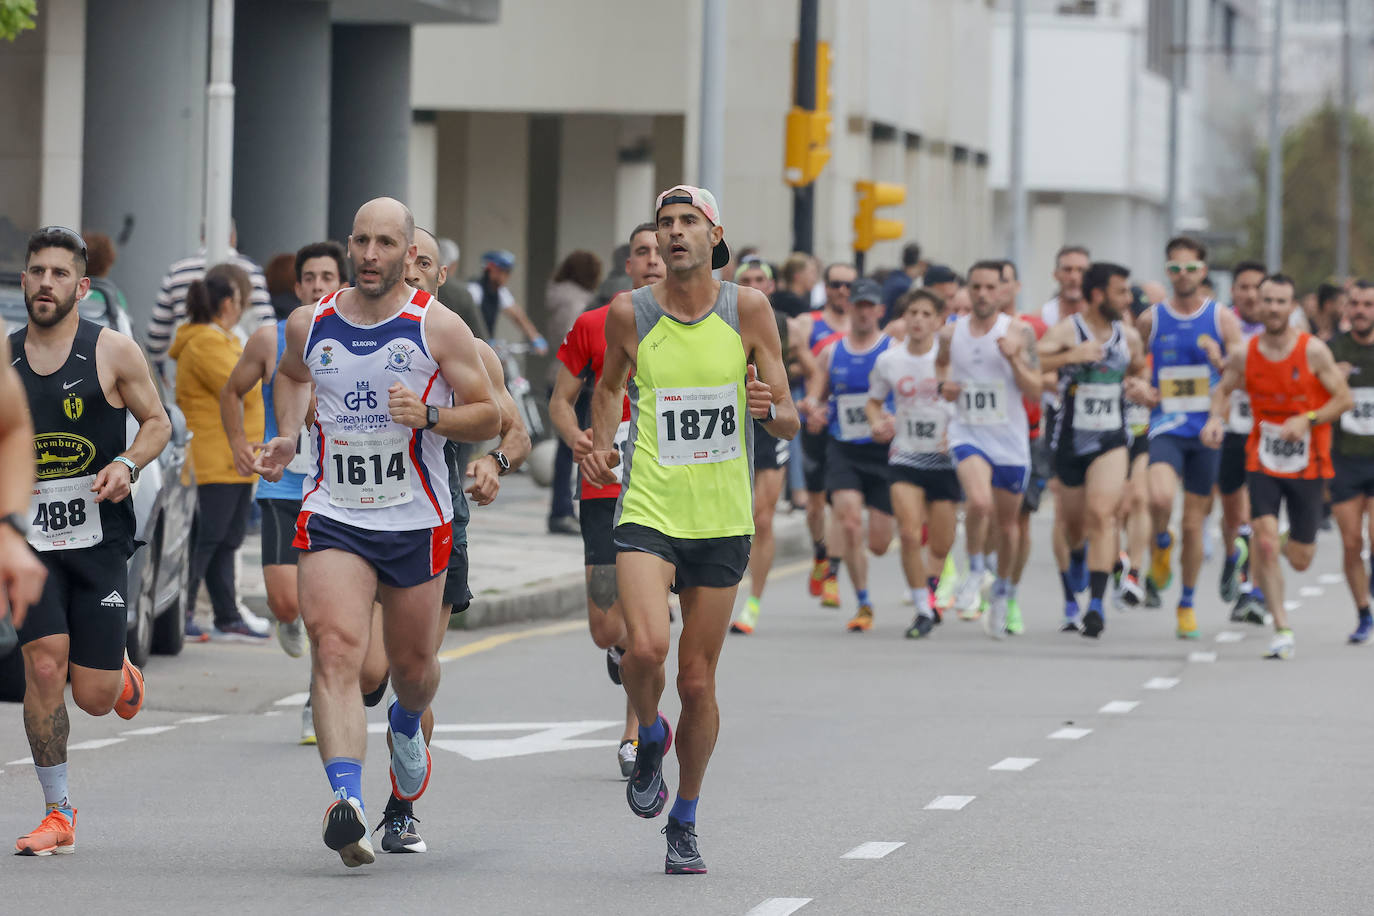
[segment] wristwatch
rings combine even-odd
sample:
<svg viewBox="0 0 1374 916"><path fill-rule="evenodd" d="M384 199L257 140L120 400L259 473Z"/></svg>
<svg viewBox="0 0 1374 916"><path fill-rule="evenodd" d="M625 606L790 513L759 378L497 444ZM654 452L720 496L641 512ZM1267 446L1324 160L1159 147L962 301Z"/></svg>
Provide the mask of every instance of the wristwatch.
<svg viewBox="0 0 1374 916"><path fill-rule="evenodd" d="M20 513L16 512L0 517L0 522L8 525L16 531L26 541L31 530L26 516Z"/></svg>
<svg viewBox="0 0 1374 916"><path fill-rule="evenodd" d="M770 402L769 410L764 422L769 422L776 419L776 405Z"/></svg>
<svg viewBox="0 0 1374 916"><path fill-rule="evenodd" d="M114 458L112 462L118 462L123 464L130 470L130 484L134 483L138 481L140 474L140 467L130 459L121 455Z"/></svg>
<svg viewBox="0 0 1374 916"><path fill-rule="evenodd" d="M494 449L488 453L496 462L498 466L498 476L505 476L511 469L510 460L498 449Z"/></svg>
<svg viewBox="0 0 1374 916"><path fill-rule="evenodd" d="M439 421L440 417L438 407L434 405L427 405L427 422L424 429L429 430L433 429Z"/></svg>
<svg viewBox="0 0 1374 916"><path fill-rule="evenodd" d="M1316 422L1316 411L1310 410L1306 412L1306 417L1310 425Z"/></svg>

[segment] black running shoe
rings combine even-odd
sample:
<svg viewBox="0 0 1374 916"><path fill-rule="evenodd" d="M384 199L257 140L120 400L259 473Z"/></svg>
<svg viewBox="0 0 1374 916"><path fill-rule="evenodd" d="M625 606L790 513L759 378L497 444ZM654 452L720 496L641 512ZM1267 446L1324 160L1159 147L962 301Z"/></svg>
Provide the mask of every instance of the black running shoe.
<svg viewBox="0 0 1374 916"><path fill-rule="evenodd" d="M1144 606L1148 609L1158 609L1162 607L1162 600L1159 589L1155 586L1151 578L1147 576L1145 582L1145 601Z"/></svg>
<svg viewBox="0 0 1374 916"><path fill-rule="evenodd" d="M622 685L621 667L624 650L619 647L614 646L607 649L606 654L606 661L608 673L611 681L618 686Z"/></svg>
<svg viewBox="0 0 1374 916"><path fill-rule="evenodd" d="M667 719L660 713L658 718L664 724L665 736L663 742L640 742L636 755L635 766L627 785L627 800L633 813L643 818L654 818L662 812L669 794L663 779L662 766L664 757L672 744L672 731Z"/></svg>
<svg viewBox="0 0 1374 916"><path fill-rule="evenodd" d="M931 632L935 625L935 620L932 616L923 614L918 614L911 625L906 632L906 637L914 639L919 638L923 638Z"/></svg>
<svg viewBox="0 0 1374 916"><path fill-rule="evenodd" d="M662 832L667 837L667 852L665 858L665 875L705 874L707 870L699 852L694 823L680 821L670 816Z"/></svg>
<svg viewBox="0 0 1374 916"><path fill-rule="evenodd" d="M371 692L363 694L363 701L366 707L370 708L375 707L381 702L389 685L389 673L383 679L379 686Z"/></svg>
<svg viewBox="0 0 1374 916"><path fill-rule="evenodd" d="M390 853L423 853L427 851L427 846L415 829L414 824L418 823L418 819L414 817L412 804L392 796L388 801L382 821L373 829L383 831L381 844L383 851Z"/></svg>
<svg viewBox="0 0 1374 916"><path fill-rule="evenodd" d="M1078 623L1075 619L1066 618L1061 625L1060 632L1079 632L1080 628Z"/></svg>
<svg viewBox="0 0 1374 916"><path fill-rule="evenodd" d="M1098 611L1094 609L1090 609L1085 614L1082 621L1082 636L1089 638L1098 638L1104 627L1103 615Z"/></svg>

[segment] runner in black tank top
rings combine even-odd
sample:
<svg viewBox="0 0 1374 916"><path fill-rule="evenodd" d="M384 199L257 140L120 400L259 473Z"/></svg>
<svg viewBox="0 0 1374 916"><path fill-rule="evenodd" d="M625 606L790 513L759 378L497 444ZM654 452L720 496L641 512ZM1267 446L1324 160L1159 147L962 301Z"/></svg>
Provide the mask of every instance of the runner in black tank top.
<svg viewBox="0 0 1374 916"><path fill-rule="evenodd" d="M68 798L66 748L70 728L64 694L69 675L75 704L96 717L112 711L130 720L143 705L143 677L126 656L128 579L126 562L136 546L130 488L141 467L159 455L170 437L170 424L140 349L132 339L82 319L74 306L87 291L85 242L69 228L49 227L30 236L22 278L28 323L9 337L12 363L26 392L33 421L36 477L28 519L28 543L38 552L48 574L39 601L31 608L18 634L25 662L24 724L47 812L37 828L16 841L19 855L41 855L74 852L75 809ZM130 413L139 421L139 433L128 443L126 424Z"/></svg>

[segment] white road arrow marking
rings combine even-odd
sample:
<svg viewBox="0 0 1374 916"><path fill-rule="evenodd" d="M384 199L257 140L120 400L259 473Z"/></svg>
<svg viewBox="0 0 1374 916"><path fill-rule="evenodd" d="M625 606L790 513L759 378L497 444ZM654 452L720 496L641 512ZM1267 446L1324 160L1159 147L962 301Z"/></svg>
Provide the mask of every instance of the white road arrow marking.
<svg viewBox="0 0 1374 916"><path fill-rule="evenodd" d="M619 746L619 739L586 739L577 736L624 724L616 720L585 720L570 722L480 723L453 725L436 724L431 747L456 753L475 761L505 758L560 751L613 747ZM494 732L527 732L517 737L456 739L438 737L445 733L489 733ZM386 723L369 724L369 732L382 733L386 731Z"/></svg>

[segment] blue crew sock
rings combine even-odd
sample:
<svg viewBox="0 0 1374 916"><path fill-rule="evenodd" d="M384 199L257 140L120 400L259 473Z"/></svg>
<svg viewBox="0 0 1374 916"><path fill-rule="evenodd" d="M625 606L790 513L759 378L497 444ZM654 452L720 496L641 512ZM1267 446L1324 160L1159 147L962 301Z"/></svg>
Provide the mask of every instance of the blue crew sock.
<svg viewBox="0 0 1374 916"><path fill-rule="evenodd" d="M419 730L423 711L413 713L404 709L398 701L394 701L390 707L389 718L390 726L393 733L409 738L413 738Z"/></svg>
<svg viewBox="0 0 1374 916"><path fill-rule="evenodd" d="M679 795L675 800L669 812L670 817L684 823L695 823L698 798L688 799Z"/></svg>
<svg viewBox="0 0 1374 916"><path fill-rule="evenodd" d="M975 554L969 557L969 571L970 575L981 574L985 568L985 559L983 554Z"/></svg>
<svg viewBox="0 0 1374 916"><path fill-rule="evenodd" d="M1165 531L1158 534L1155 539L1156 545L1159 549L1165 549L1171 546L1172 540L1168 531Z"/></svg>
<svg viewBox="0 0 1374 916"><path fill-rule="evenodd" d="M666 737L666 730L664 726L662 718L656 716L652 725L647 727L641 725L638 729L640 746L650 743L662 743Z"/></svg>
<svg viewBox="0 0 1374 916"><path fill-rule="evenodd" d="M1103 600L1098 597L1092 597L1089 602L1088 611L1095 611L1102 615L1103 611Z"/></svg>
<svg viewBox="0 0 1374 916"><path fill-rule="evenodd" d="M1239 549L1233 549L1226 555L1226 563L1231 566L1237 565L1239 558Z"/></svg>
<svg viewBox="0 0 1374 916"><path fill-rule="evenodd" d="M995 580L993 588L993 596L999 598L1005 598L1011 593L1011 585L1009 580L1000 577Z"/></svg>
<svg viewBox="0 0 1374 916"><path fill-rule="evenodd" d="M1250 594L1251 594L1253 598L1261 602L1265 602L1265 597L1261 588L1256 584L1252 589Z"/></svg>
<svg viewBox="0 0 1374 916"><path fill-rule="evenodd" d="M860 589L856 589L856 594L857 600L860 605L868 605L870 602L868 589L864 588Z"/></svg>
<svg viewBox="0 0 1374 916"><path fill-rule="evenodd" d="M1179 603L1181 607L1194 607L1194 587L1183 586L1182 591L1182 596Z"/></svg>
<svg viewBox="0 0 1374 916"><path fill-rule="evenodd" d="M344 757L335 757L326 762L324 766L327 777L336 796L357 799L361 804L362 798L362 763L359 759Z"/></svg>

